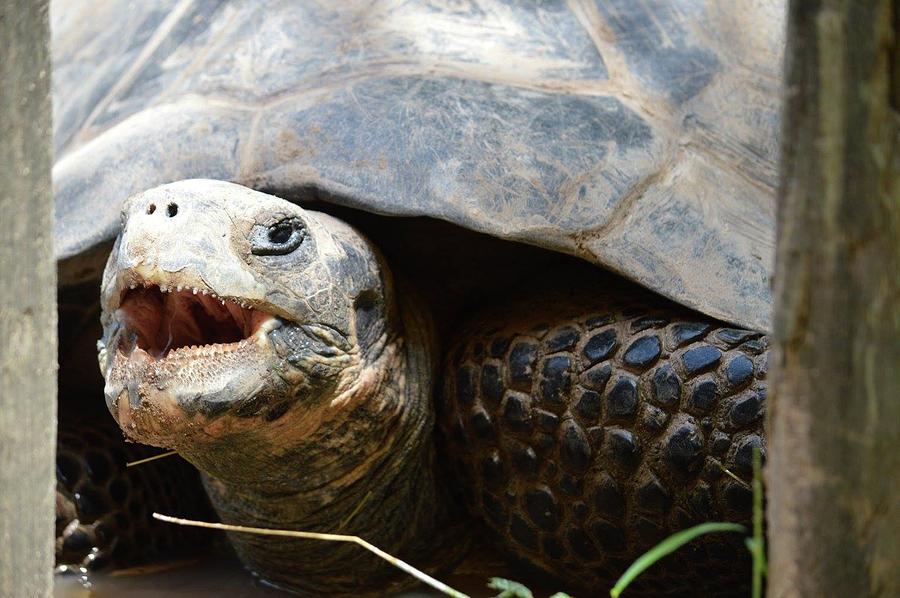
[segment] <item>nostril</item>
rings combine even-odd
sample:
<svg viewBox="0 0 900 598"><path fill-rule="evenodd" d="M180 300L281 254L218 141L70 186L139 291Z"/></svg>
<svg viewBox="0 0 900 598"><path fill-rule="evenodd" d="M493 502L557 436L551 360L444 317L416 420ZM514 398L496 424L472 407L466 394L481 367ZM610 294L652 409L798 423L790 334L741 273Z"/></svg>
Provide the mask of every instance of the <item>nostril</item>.
<svg viewBox="0 0 900 598"><path fill-rule="evenodd" d="M174 217L178 212L178 208L177 204L173 203L169 203L171 204L168 204L166 212L169 217Z"/></svg>
<svg viewBox="0 0 900 598"><path fill-rule="evenodd" d="M148 206L146 214L152 214L154 213L156 209L156 205L152 203Z"/></svg>

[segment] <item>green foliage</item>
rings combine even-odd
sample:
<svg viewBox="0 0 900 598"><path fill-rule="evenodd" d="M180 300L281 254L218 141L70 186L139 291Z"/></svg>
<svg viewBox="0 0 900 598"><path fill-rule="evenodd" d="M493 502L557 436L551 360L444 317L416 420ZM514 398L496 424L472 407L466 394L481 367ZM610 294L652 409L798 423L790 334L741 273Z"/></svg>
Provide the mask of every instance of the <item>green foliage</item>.
<svg viewBox="0 0 900 598"><path fill-rule="evenodd" d="M637 559L622 575L610 592L611 598L618 598L622 593L641 573L661 559L701 535L712 533L732 532L747 533L746 528L739 524L723 522L707 522L673 534ZM752 556L753 563L752 584L752 598L762 598L763 592L762 578L767 575L767 565L763 524L764 515L763 506L763 487L761 473L761 457L759 449L755 448L753 454L753 536L745 538L745 544ZM491 579L488 587L502 591L494 598L534 598L531 590L522 584L514 581L496 577ZM549 598L573 598L567 594L559 592ZM725 469L725 473L742 483L738 476Z"/></svg>
<svg viewBox="0 0 900 598"><path fill-rule="evenodd" d="M644 571L665 556L673 552L685 544L702 535L710 533L729 532L747 532L746 528L740 524L717 522L707 522L676 533L670 536L640 557L624 572L610 592L611 598L618 598L628 585Z"/></svg>
<svg viewBox="0 0 900 598"><path fill-rule="evenodd" d="M529 588L518 582L498 577L492 577L488 584L488 588L501 591L493 598L533 598L533 594Z"/></svg>
<svg viewBox="0 0 900 598"><path fill-rule="evenodd" d="M764 514L763 509L763 492L761 472L761 452L757 446L753 451L753 469L754 475L752 483L753 497L753 537L745 540L746 545L752 556L753 562L752 585L752 598L762 598L763 592L762 578L767 575L767 566L763 525Z"/></svg>
<svg viewBox="0 0 900 598"><path fill-rule="evenodd" d="M500 591L494 598L533 598L533 594L531 590L522 584L514 581L497 577L493 577L489 582L488 587ZM557 592L549 598L574 598L571 596L562 592Z"/></svg>

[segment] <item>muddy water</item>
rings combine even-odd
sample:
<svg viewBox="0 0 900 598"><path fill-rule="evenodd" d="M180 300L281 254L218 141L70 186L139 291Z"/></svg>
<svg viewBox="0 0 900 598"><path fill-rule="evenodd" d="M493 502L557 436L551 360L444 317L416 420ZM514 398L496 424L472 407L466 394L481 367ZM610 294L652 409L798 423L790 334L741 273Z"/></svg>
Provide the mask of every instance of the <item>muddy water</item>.
<svg viewBox="0 0 900 598"><path fill-rule="evenodd" d="M87 585L83 583L78 572L56 573L54 598L143 598L174 597L219 598L227 593L227 598L290 598L293 594L264 585L243 569L238 562L230 558L217 556L203 560L168 564L163 566L142 568L111 573L88 573ZM442 580L473 597L490 596L496 594L485 589L485 578L455 575ZM442 594L423 588L397 595L397 598L433 598Z"/></svg>
<svg viewBox="0 0 900 598"><path fill-rule="evenodd" d="M54 598L107 598L124 596L142 598L161 596L193 596L204 598L223 595L223 590L227 590L229 598L241 598L286 597L290 594L261 584L241 567L239 563L223 557L217 557L204 560L185 562L107 573L88 573L86 583L77 572L56 573Z"/></svg>

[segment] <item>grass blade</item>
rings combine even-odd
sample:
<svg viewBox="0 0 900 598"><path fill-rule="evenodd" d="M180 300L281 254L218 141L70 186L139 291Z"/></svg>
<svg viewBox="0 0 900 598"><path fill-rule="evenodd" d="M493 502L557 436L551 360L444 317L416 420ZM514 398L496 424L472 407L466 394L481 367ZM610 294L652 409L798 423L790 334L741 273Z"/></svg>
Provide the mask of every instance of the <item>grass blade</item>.
<svg viewBox="0 0 900 598"><path fill-rule="evenodd" d="M753 448L753 478L752 482L753 498L753 537L749 547L753 561L752 598L762 598L763 592L762 578L767 574L767 566L765 550L765 540L763 526L764 513L763 508L763 494L761 466L761 453L758 447Z"/></svg>
<svg viewBox="0 0 900 598"><path fill-rule="evenodd" d="M611 598L618 598L628 585L636 579L640 574L659 560L694 539L704 534L726 532L733 532L746 533L746 528L740 524L720 522L707 522L676 533L667 538L637 559L623 574L610 591Z"/></svg>

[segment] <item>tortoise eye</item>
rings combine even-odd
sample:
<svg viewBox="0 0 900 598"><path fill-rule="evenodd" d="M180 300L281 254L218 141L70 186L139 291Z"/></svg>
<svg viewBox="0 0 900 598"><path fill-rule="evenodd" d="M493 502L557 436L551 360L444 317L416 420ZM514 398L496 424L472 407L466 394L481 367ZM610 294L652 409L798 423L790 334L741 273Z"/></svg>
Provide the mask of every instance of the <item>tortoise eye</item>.
<svg viewBox="0 0 900 598"><path fill-rule="evenodd" d="M267 226L258 225L254 227L250 237L251 253L255 255L283 255L293 252L301 245L306 235L306 230L298 218L287 218Z"/></svg>

